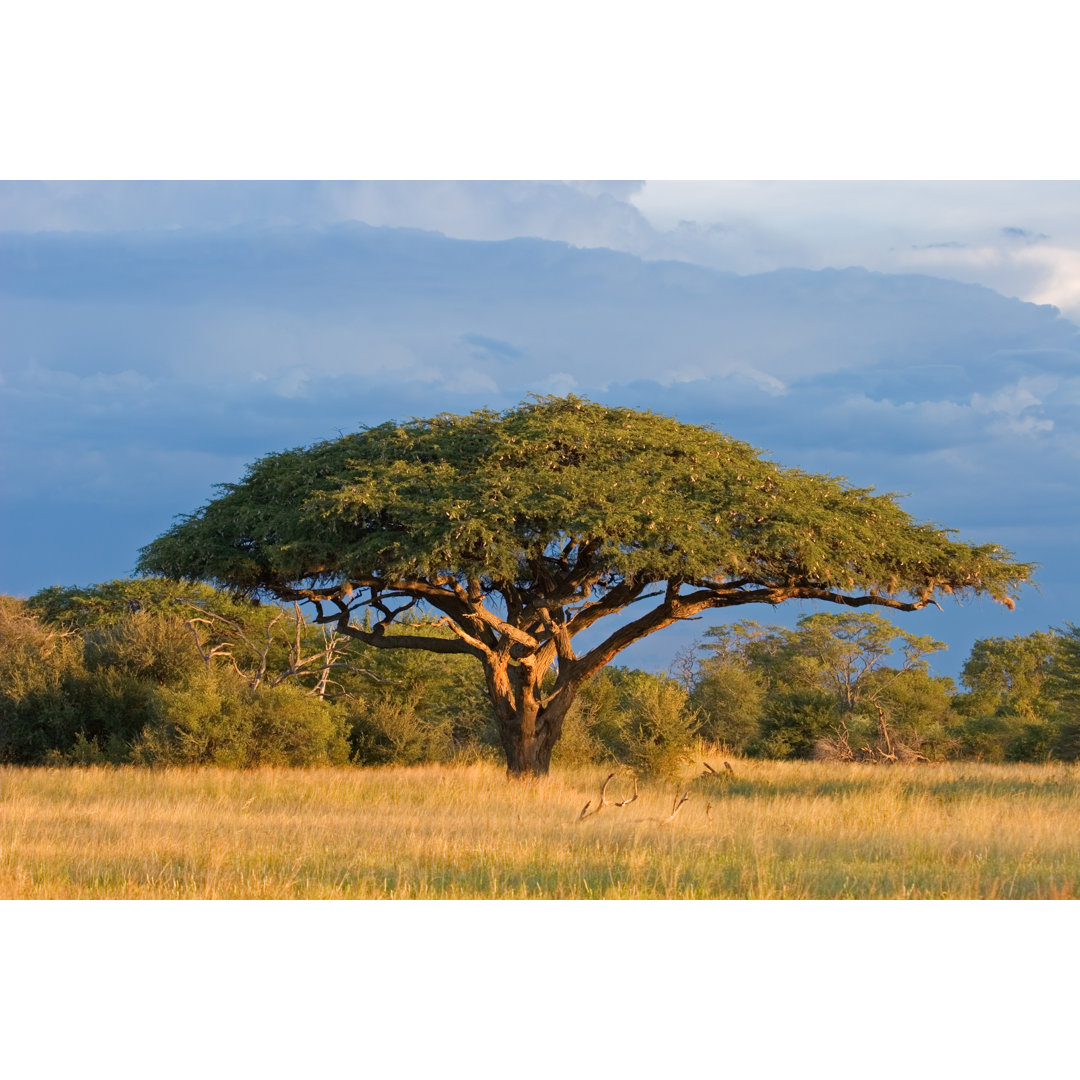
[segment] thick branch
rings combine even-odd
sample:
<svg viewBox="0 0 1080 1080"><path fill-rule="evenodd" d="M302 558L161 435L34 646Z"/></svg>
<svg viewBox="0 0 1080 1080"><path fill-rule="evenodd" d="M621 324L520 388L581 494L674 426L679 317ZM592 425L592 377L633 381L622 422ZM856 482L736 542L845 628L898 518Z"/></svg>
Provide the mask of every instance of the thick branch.
<svg viewBox="0 0 1080 1080"><path fill-rule="evenodd" d="M586 629L600 619L610 614L620 611L633 602L646 598L641 595L646 583L632 585L624 581L614 587L600 599L584 606L571 617L567 624L567 630L571 637Z"/></svg>
<svg viewBox="0 0 1080 1080"><path fill-rule="evenodd" d="M786 591L785 598L813 599L851 607L860 607L870 605L879 606L901 611L910 612L920 610L937 602L930 597L910 602L901 601L875 593L853 597L823 589L811 587L800 587Z"/></svg>
<svg viewBox="0 0 1080 1080"><path fill-rule="evenodd" d="M365 631L347 624L343 626L339 623L338 628L340 632L377 648L422 650L442 654L471 655L483 660L485 654L479 649L462 640L415 635L378 633Z"/></svg>
<svg viewBox="0 0 1080 1080"><path fill-rule="evenodd" d="M904 602L875 594L855 597L816 588L791 588L769 587L747 590L740 588L719 590L704 588L685 596L676 596L677 591L669 587L664 602L640 618L617 629L605 640L576 661L568 665L565 682L577 685L608 663L617 654L638 640L677 621L691 618L707 609L758 603L777 604L790 599L813 599L854 607L874 605L906 611L914 611L926 606L931 600ZM613 591L587 612L592 616L587 625L625 606L616 607L610 603L617 590ZM570 622L571 633L576 632L576 619Z"/></svg>
<svg viewBox="0 0 1080 1080"><path fill-rule="evenodd" d="M519 644L523 645L532 650L538 649L540 643L535 637L499 617L485 607L482 602L473 602L472 608L476 615L486 626L504 635Z"/></svg>

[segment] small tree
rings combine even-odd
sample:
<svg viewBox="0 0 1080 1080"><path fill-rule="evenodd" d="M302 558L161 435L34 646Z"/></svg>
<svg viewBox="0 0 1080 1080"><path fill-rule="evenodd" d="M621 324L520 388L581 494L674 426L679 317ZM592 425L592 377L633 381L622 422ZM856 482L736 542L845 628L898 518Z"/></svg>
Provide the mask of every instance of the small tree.
<svg viewBox="0 0 1080 1080"><path fill-rule="evenodd" d="M1056 756L1066 760L1074 761L1080 758L1080 626L1066 623L1064 628L1056 631L1058 638L1058 648L1049 672L1048 690L1055 700L1058 731L1057 740L1054 750Z"/></svg>
<svg viewBox="0 0 1080 1080"><path fill-rule="evenodd" d="M891 497L763 460L753 448L715 431L650 414L569 398L539 398L501 414L489 410L382 425L308 448L275 453L254 463L245 478L142 550L140 570L313 604L317 620L373 646L473 657L480 664L511 774L545 774L567 710L585 682L634 641L709 609L797 599L915 611L947 593L982 593L1008 605L1032 571L998 546L959 543L938 526L916 523ZM419 603L436 612L455 635L450 639L386 632L398 615ZM578 651L579 636L602 623L612 628ZM353 620L366 609L376 621L367 630Z"/></svg>

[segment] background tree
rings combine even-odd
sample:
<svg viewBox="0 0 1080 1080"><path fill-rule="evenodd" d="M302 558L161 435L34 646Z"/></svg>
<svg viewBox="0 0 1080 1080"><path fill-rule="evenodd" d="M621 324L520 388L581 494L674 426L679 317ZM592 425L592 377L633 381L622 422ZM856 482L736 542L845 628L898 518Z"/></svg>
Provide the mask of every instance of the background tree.
<svg viewBox="0 0 1080 1080"><path fill-rule="evenodd" d="M1062 637L1054 632L1037 632L1023 636L977 640L963 668L961 680L967 692L956 698L955 707L964 719L956 731L966 753L991 760L1038 760L1050 757L1059 734L1057 729L1058 699L1069 681L1060 677Z"/></svg>
<svg viewBox="0 0 1080 1080"><path fill-rule="evenodd" d="M731 753L743 752L759 733L771 686L777 682L775 668L787 644L786 630L776 627L763 627L748 619L737 623L708 629L705 639L690 650L691 657L696 652L706 652L684 676L692 704L701 714L701 734L707 740L719 743Z"/></svg>
<svg viewBox="0 0 1080 1080"><path fill-rule="evenodd" d="M501 414L489 411L382 425L308 448L272 454L252 464L245 478L142 550L140 570L313 604L319 621L375 647L474 657L480 664L511 774L546 772L567 711L582 686L628 645L673 623L710 609L798 599L915 611L952 592L986 594L1009 606L1031 570L997 546L960 543L936 525L917 523L888 496L769 463L751 447L715 431L650 414L570 398L539 398ZM420 603L440 616L454 638L387 632L398 615ZM367 629L353 620L366 609L376 621ZM579 652L575 642L584 631L594 631Z"/></svg>
<svg viewBox="0 0 1080 1080"><path fill-rule="evenodd" d="M712 657L702 661L690 695L690 705L700 712L701 720L700 734L708 741L718 743L730 753L742 753L758 733L760 721L765 711L768 694L768 679L763 673L744 660Z"/></svg>
<svg viewBox="0 0 1080 1080"><path fill-rule="evenodd" d="M1057 629L1058 647L1048 673L1048 693L1054 701L1057 732L1054 750L1055 756L1070 761L1080 760L1080 626L1067 623L1063 629Z"/></svg>
<svg viewBox="0 0 1080 1080"><path fill-rule="evenodd" d="M891 759L944 745L952 681L931 676L924 657L945 647L941 642L909 633L870 611L812 614L799 619L796 629L761 625L747 620L710 629L699 648L708 654L699 664L691 698L704 712L703 734L767 757L824 755L849 759L878 757ZM902 657L899 665L885 663L899 651ZM722 737L732 730L738 739Z"/></svg>
<svg viewBox="0 0 1080 1080"><path fill-rule="evenodd" d="M969 710L985 713L1006 712L1031 723L1040 720L1048 711L1047 690L1061 646L1061 639L1054 632L1036 632L1028 635L1005 638L983 639L976 641L962 671L961 680L968 693L965 705Z"/></svg>

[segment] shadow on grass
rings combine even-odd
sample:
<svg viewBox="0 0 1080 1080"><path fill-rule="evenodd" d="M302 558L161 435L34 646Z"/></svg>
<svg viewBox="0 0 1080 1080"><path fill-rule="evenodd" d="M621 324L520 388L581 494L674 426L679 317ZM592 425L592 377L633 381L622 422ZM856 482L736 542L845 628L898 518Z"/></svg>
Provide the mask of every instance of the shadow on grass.
<svg viewBox="0 0 1080 1080"><path fill-rule="evenodd" d="M789 796L808 798L831 798L854 797L871 792L879 792L886 786L899 796L920 797L928 795L946 801L963 801L978 797L1024 797L1080 800L1080 778L1067 772L1028 778L973 774L941 779L933 771L897 778L890 775L890 766L882 765L879 773L842 779L832 776L819 779L806 775L778 778L719 778L705 775L688 785L694 792L714 798L753 799Z"/></svg>

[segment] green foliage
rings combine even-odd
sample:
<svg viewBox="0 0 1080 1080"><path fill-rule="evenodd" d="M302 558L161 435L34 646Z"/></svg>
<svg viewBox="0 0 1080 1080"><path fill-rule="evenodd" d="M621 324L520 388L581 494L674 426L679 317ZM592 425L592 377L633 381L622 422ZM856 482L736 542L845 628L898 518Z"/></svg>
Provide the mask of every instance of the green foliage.
<svg viewBox="0 0 1080 1080"><path fill-rule="evenodd" d="M778 759L811 757L817 741L837 730L840 725L840 714L835 701L830 695L819 690L789 690L770 693L757 736L746 746L749 756Z"/></svg>
<svg viewBox="0 0 1080 1080"><path fill-rule="evenodd" d="M1055 632L1038 632L1023 636L978 640L963 668L962 682L968 692L955 697L953 706L961 721L953 728L964 752L985 761L1037 761L1070 754L1070 739L1064 730L1068 722L1065 700L1071 681L1064 673L1065 638Z"/></svg>
<svg viewBox="0 0 1080 1080"><path fill-rule="evenodd" d="M210 609L227 616L240 615L251 606L249 602L203 584L177 581L161 577L145 577L134 579L117 579L103 583L84 586L54 586L41 590L27 601L27 608L45 622L85 630L112 626L135 614L168 618L183 617L199 609Z"/></svg>
<svg viewBox="0 0 1080 1080"><path fill-rule="evenodd" d="M708 741L722 744L731 753L741 753L757 733L764 712L768 689L767 675L742 661L725 659L718 656L702 661L690 695L690 705L702 716L700 736Z"/></svg>
<svg viewBox="0 0 1080 1080"><path fill-rule="evenodd" d="M617 749L613 741L617 729L612 720L620 706L618 667L605 669L586 684L576 698L565 718L562 735L553 751L552 762L561 767L572 767L603 763L618 764Z"/></svg>
<svg viewBox="0 0 1080 1080"><path fill-rule="evenodd" d="M275 607L255 605L205 587L151 579L45 590L26 603L7 601L4 611L19 615L5 622L12 647L3 653L13 669L0 700L0 754L5 760L64 762L124 761L233 764L312 763L347 760L346 711L317 696L317 668L305 669L287 686L297 658L315 637L317 661L323 634Z"/></svg>
<svg viewBox="0 0 1080 1080"><path fill-rule="evenodd" d="M363 764L413 764L423 760L443 761L467 751L482 755L499 744L480 668L470 657L447 655L434 665L424 651L373 648L356 642L350 655L361 673L334 673L349 715L355 760ZM447 639L454 635L430 617L418 615L403 619L387 632Z"/></svg>
<svg viewBox="0 0 1080 1080"><path fill-rule="evenodd" d="M133 759L140 764L247 766L266 765L304 766L345 763L349 754L344 710L288 684L255 690L233 672L220 668L195 672L181 688L160 688L160 714L145 728L133 751Z"/></svg>
<svg viewBox="0 0 1080 1080"><path fill-rule="evenodd" d="M676 778L682 765L692 758L694 743L699 734L700 717L690 706L686 689L667 676L615 667L606 669L590 682L576 701L566 722L570 730L566 746L556 760L566 763L584 764L589 761L607 761L626 765L640 777Z"/></svg>
<svg viewBox="0 0 1080 1080"><path fill-rule="evenodd" d="M229 662L255 687L269 674L271 682L285 674L301 656L322 650L323 631L306 623L300 616L276 605L265 605L209 586L160 578L120 579L89 586L51 587L34 595L27 606L48 623L82 631L87 649L87 662L92 666L117 666L152 678L164 685L181 678L194 666L213 657Z"/></svg>
<svg viewBox="0 0 1080 1080"><path fill-rule="evenodd" d="M354 762L366 765L412 765L427 761L445 762L452 757L455 746L451 722L446 715L422 708L422 693L414 689L399 696L386 692L372 695L351 716L351 740Z"/></svg>
<svg viewBox="0 0 1080 1080"><path fill-rule="evenodd" d="M11 597L0 597L0 762L26 764L40 762L49 751L57 747L67 748L74 740L79 724L77 711L68 693L70 683L84 674L81 642L75 634L45 625L29 610L25 602Z"/></svg>
<svg viewBox="0 0 1080 1080"><path fill-rule="evenodd" d="M82 737L95 743L109 761L117 764L129 759L132 748L147 725L153 723L160 715L162 687L153 680L139 677L121 669L103 667L90 672L80 679L70 681L67 694L78 720L78 731L74 738ZM68 753L66 743L56 748Z"/></svg>
<svg viewBox="0 0 1080 1080"><path fill-rule="evenodd" d="M107 630L110 637L108 650L97 651L100 631L80 632L47 624L33 614L29 603L0 597L0 760L20 763L124 761L143 727L157 714L155 653L147 644L159 639L159 627L127 615Z"/></svg>
<svg viewBox="0 0 1080 1080"><path fill-rule="evenodd" d="M1016 743L1022 732L1023 724L1017 717L1001 714L966 716L951 728L951 733L957 744L957 756L978 761L999 763L1007 760L1009 748Z"/></svg>
<svg viewBox="0 0 1080 1080"><path fill-rule="evenodd" d="M1046 694L1055 702L1055 715L1057 731L1053 750L1054 756L1067 761L1080 761L1080 626L1066 623L1065 628L1054 632L1058 635L1058 646L1047 673Z"/></svg>
<svg viewBox="0 0 1080 1080"><path fill-rule="evenodd" d="M137 679L145 679L160 685L171 685L204 665L190 631L184 620L171 616L160 616L144 611L121 614L115 621L86 630L83 635L85 664L89 672L110 670Z"/></svg>
<svg viewBox="0 0 1080 1080"><path fill-rule="evenodd" d="M1056 704L1064 720L1070 723L1080 723L1080 627L1066 622L1065 629L1055 631L1056 645L1052 659L1047 669L1046 691Z"/></svg>
<svg viewBox="0 0 1080 1080"><path fill-rule="evenodd" d="M907 633L887 619L872 613L821 613L800 618L797 630L788 639L800 668L800 678L809 687L820 689L832 696L841 712L853 712L865 701L871 701L903 674L916 668L927 654L947 648L944 643ZM883 661L896 651L898 641L905 660L899 669L889 669L890 675L884 680L872 677L884 670Z"/></svg>
<svg viewBox="0 0 1080 1080"><path fill-rule="evenodd" d="M699 664L693 685L694 700L702 702L707 715L726 717L740 736L736 747L755 755L780 758L819 756L827 743L830 756L851 759L875 755L941 753L947 745L950 681L932 678L924 658L945 644L906 632L880 616L866 611L803 616L794 630L760 626L750 620L710 629L701 648L711 654ZM903 658L899 668L884 663L899 650Z"/></svg>
<svg viewBox="0 0 1080 1080"><path fill-rule="evenodd" d="M301 582L371 576L437 578L449 574L512 582L537 572L536 558L569 539L594 549L597 568L611 575L693 579L726 575L786 586L800 581L926 599L936 591L971 590L1010 603L1015 587L1031 573L999 547L959 544L936 526L915 523L890 497L767 462L751 447L717 432L657 415L600 405L573 397L537 399L501 414L489 411L386 424L310 447L271 454L253 464L241 484L221 485L221 495L143 550L142 571L247 590L287 588Z"/></svg>
<svg viewBox="0 0 1080 1080"><path fill-rule="evenodd" d="M998 714L1016 716L1033 723L1044 718L1052 707L1045 693L1061 646L1061 639L1054 633L1037 632L1032 634L1010 638L983 639L976 642L964 666L961 681L970 693L960 706L969 714Z"/></svg>
<svg viewBox="0 0 1080 1080"><path fill-rule="evenodd" d="M379 649L354 640L333 654L334 670L295 669L297 657L321 650L324 632L271 605L253 605L199 586L190 605L178 583L124 582L45 591L28 602L0 596L0 762L101 764L125 762L234 765L327 763L402 764L490 756L498 741L481 671L469 655L447 655L435 666L422 650ZM699 738L723 743L728 751L763 757L865 757L967 757L993 762L1080 759L1080 628L977 642L964 669L964 694L930 673L925 657L941 643L906 633L873 613L845 613L804 617L793 630L745 621L708 631L699 663L685 667L685 686L668 677L609 667L584 685L566 719L553 759L557 765L623 764L643 776L675 777ZM454 632L426 615L401 617L386 633L451 641ZM188 614L222 621L196 643ZM252 678L255 664L264 666L264 678Z"/></svg>
<svg viewBox="0 0 1080 1080"><path fill-rule="evenodd" d="M933 676L925 666L921 664L898 675L886 668L871 675L868 698L884 709L895 744L932 760L942 760L953 754L957 747L949 729L955 719L952 707L953 681L946 677Z"/></svg>

